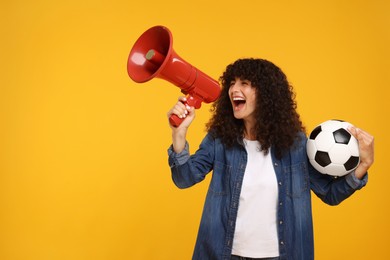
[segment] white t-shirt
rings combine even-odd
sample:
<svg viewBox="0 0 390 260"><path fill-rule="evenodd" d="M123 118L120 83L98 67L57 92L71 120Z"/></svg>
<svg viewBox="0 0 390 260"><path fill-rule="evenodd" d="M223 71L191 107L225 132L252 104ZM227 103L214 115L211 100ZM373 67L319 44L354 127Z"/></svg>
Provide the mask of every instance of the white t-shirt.
<svg viewBox="0 0 390 260"><path fill-rule="evenodd" d="M266 257L275 257L279 256L278 238L277 229L277 209L278 191L276 175L273 167L270 152L266 155L260 151L260 142L254 141L244 139L244 141L248 156L247 166L244 175L241 193L239 203L238 213L233 243L232 254L247 257L257 258Z"/></svg>

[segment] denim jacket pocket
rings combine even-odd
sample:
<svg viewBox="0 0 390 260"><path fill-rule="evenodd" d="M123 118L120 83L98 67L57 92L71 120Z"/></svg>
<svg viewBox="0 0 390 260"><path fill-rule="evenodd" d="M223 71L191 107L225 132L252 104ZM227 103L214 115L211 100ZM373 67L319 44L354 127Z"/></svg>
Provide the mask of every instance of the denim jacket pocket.
<svg viewBox="0 0 390 260"><path fill-rule="evenodd" d="M214 167L213 169L212 178L210 183L209 190L213 195L226 195L228 192L229 181L232 169L232 166L224 164L224 163L217 161L215 161Z"/></svg>
<svg viewBox="0 0 390 260"><path fill-rule="evenodd" d="M286 191L287 195L291 197L300 197L303 193L309 189L309 175L308 170L306 164L302 162L302 163L292 165L284 168Z"/></svg>

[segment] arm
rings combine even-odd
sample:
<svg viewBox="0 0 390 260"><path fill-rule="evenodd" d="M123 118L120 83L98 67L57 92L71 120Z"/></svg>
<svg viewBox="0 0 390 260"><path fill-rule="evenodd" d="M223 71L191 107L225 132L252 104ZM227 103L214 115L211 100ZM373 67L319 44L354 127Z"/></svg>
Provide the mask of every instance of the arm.
<svg viewBox="0 0 390 260"><path fill-rule="evenodd" d="M189 147L188 143L185 143L185 147L179 154L174 151L173 144L168 150L168 162L171 169L172 178L176 186L180 188L187 188L192 186L197 183L202 181L209 172L213 169L214 161L214 146L215 148L214 138L208 133L200 145L198 150L192 155L189 154Z"/></svg>
<svg viewBox="0 0 390 260"><path fill-rule="evenodd" d="M167 113L168 119L172 114L176 114L179 118L185 118L181 124L177 127L170 126L172 130L172 144L168 151L169 156L168 161L171 168L172 178L176 186L180 188L187 188L201 181L205 178L206 174L210 172L213 166L213 153L214 141L210 136L206 136L197 152L194 155L190 156L188 143L186 141L186 135L189 127L195 116L195 109L192 107L187 107L182 103L186 101L185 97L180 97L179 100L171 110Z"/></svg>
<svg viewBox="0 0 390 260"><path fill-rule="evenodd" d="M310 164L309 166L311 187L313 191L321 200L330 205L337 205L350 196L357 190L358 190L365 186L368 180L367 171L374 162L374 139L371 135L364 131L352 126L348 130L357 138L359 145L360 162L357 168L352 172L342 177L338 178L318 173Z"/></svg>
<svg viewBox="0 0 390 260"><path fill-rule="evenodd" d="M324 202L329 205L337 205L352 195L355 191L360 189L364 187L368 180L368 176L366 173L361 180L355 177L355 171L354 171L344 176L338 178L328 175L320 173L314 169L309 162L310 184L311 188L314 193Z"/></svg>

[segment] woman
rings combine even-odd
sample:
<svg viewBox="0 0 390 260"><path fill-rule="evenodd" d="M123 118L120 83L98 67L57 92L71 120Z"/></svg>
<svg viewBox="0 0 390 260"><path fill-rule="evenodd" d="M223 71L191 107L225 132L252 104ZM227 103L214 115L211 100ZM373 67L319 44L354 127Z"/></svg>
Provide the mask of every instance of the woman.
<svg viewBox="0 0 390 260"><path fill-rule="evenodd" d="M350 131L358 140L361 159L358 167L348 175L336 178L317 172L309 163L306 154L306 140L305 129L296 110L296 104L293 90L284 73L271 62L261 59L240 59L228 66L220 79L222 86L221 96L213 105L213 115L207 126L208 132L197 151L190 156L186 136L187 130L196 115L194 109L184 105L186 99L181 97L178 102L168 113L168 118L173 114L185 119L179 127L172 127L172 145L168 151L173 181L180 188L187 188L203 180L209 172L213 172L205 203L194 252L193 259L294 259L305 260L314 258L313 234L310 189L327 204L337 205L367 183L367 171L374 161L374 141L371 135L355 127L350 127Z"/></svg>

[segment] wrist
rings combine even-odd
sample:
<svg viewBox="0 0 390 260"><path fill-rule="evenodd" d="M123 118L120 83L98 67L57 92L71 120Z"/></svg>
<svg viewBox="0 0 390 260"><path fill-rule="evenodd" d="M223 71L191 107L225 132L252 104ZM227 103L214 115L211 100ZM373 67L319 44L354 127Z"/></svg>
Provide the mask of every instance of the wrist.
<svg viewBox="0 0 390 260"><path fill-rule="evenodd" d="M369 168L369 165L363 164L365 163L360 163L356 169L355 170L355 175L358 179L362 179L367 172Z"/></svg>
<svg viewBox="0 0 390 260"><path fill-rule="evenodd" d="M173 149L175 153L180 153L184 150L186 142L186 131L172 131L172 141Z"/></svg>

